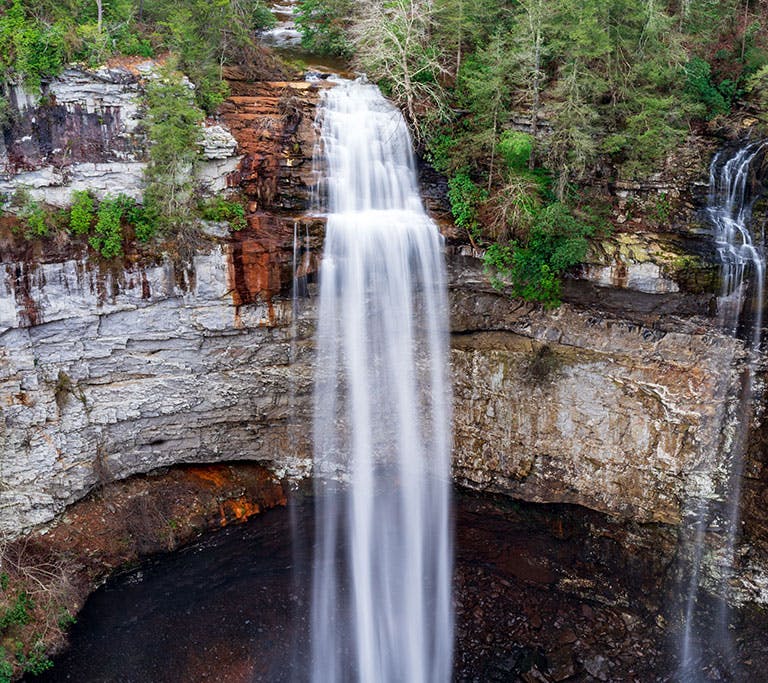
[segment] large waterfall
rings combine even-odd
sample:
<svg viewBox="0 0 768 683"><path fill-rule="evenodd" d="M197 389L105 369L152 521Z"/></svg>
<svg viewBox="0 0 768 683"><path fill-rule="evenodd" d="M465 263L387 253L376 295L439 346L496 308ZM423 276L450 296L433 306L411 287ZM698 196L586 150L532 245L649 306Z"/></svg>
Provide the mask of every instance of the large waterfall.
<svg viewBox="0 0 768 683"><path fill-rule="evenodd" d="M447 317L441 236L421 204L407 126L399 112L369 82L342 81L324 93L318 114L321 154L325 164L323 192L327 210L327 231L321 271L314 428L317 493L316 547L311 624L313 681L330 683L347 680L420 683L450 680L453 648L453 615L451 598L452 542L449 520L450 397L447 379Z"/></svg>
<svg viewBox="0 0 768 683"><path fill-rule="evenodd" d="M706 499L689 501L687 516L693 523L688 543L691 557L685 580L684 626L681 637L679 678L685 683L697 683L704 680L719 680L718 669L726 675L734 675L735 660L729 626L728 583L734 568L736 542L740 524L741 481L750 422L753 411L754 382L762 335L765 277L765 258L763 240L756 240L750 229L753 207L758 195L752 191L753 167L768 145L764 140L746 144L734 152L720 151L710 165L709 193L706 216L712 227L716 246L721 263L722 287L718 303L721 326L733 335L742 334L750 355L744 371L734 427L723 439L722 447L727 469L721 487L723 501L720 505ZM715 615L708 614L703 605L701 585L705 556L715 550L708 545L712 533L720 539L718 557L712 561L717 567L716 587L723 596Z"/></svg>

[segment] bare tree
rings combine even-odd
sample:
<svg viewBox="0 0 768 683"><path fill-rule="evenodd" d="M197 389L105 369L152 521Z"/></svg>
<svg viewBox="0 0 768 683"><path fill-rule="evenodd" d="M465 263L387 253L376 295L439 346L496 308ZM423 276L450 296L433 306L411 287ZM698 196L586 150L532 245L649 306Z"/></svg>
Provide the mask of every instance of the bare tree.
<svg viewBox="0 0 768 683"><path fill-rule="evenodd" d="M420 115L426 107L437 111L439 116L446 110L445 97L439 79L448 72L442 64L440 50L431 41L432 5L428 0L373 0L366 6L364 14L351 30L351 38L355 46L356 65L373 79L381 83L405 113L417 136L422 137L419 125Z"/></svg>

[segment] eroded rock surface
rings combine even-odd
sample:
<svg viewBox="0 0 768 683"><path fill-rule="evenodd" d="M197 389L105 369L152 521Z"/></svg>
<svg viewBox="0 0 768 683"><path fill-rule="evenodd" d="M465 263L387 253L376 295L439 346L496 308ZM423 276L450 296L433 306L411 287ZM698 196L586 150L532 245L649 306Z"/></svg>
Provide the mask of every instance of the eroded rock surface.
<svg viewBox="0 0 768 683"><path fill-rule="evenodd" d="M38 92L28 92L20 87L11 88L9 95L13 120L0 137L0 192L9 195L22 187L36 200L54 206L69 206L72 191L90 190L98 198L121 193L139 200L143 191L143 176L147 161L148 145L144 123L146 112L143 88L158 65L148 61L131 67L123 66L103 67L98 69L68 68ZM203 128L199 180L213 192L227 188L227 178L238 166L237 142L222 125L214 124Z"/></svg>

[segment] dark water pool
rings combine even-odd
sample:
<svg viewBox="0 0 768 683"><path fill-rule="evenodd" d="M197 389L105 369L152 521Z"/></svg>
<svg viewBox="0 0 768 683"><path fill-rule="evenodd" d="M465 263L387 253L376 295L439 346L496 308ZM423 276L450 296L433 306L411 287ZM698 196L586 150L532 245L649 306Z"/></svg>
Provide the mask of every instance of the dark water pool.
<svg viewBox="0 0 768 683"><path fill-rule="evenodd" d="M517 506L459 495L456 504L456 571L457 633L455 675L457 681L639 681L674 680L674 657L665 649L664 590L675 541L662 529L644 536L585 511L567 507ZM74 681L84 683L307 681L308 569L311 557L312 506L306 505L269 511L244 525L220 530L181 550L151 560L132 571L114 577L90 597L71 632L71 647L56 659L54 669L29 681Z"/></svg>

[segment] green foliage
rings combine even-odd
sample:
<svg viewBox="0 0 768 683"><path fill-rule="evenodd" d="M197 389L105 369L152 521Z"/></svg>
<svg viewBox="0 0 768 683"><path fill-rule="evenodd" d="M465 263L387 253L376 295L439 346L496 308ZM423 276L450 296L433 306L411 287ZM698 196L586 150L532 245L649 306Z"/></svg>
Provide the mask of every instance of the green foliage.
<svg viewBox="0 0 768 683"><path fill-rule="evenodd" d="M0 647L0 683L11 683L14 671L12 663L8 659L4 648Z"/></svg>
<svg viewBox="0 0 768 683"><path fill-rule="evenodd" d="M28 193L23 195L23 203L18 214L24 226L24 237L31 240L47 237L50 233L49 218L45 210L41 204L29 197Z"/></svg>
<svg viewBox="0 0 768 683"><path fill-rule="evenodd" d="M66 0L56 3L46 0L1 0L0 5L0 68L6 81L22 81L35 89L43 80L56 75L67 62L78 61L96 67L115 53L150 57L168 50L177 56L180 66L195 84L195 96L199 105L210 113L223 101L228 91L221 77L221 66L235 62L252 62L258 54L254 39L255 33L275 22L264 0L186 0L182 3L171 0L111 0L103 3L103 15L101 25L97 18L97 4L91 0Z"/></svg>
<svg viewBox="0 0 768 683"><path fill-rule="evenodd" d="M57 620L57 624L60 629L65 630L76 623L77 621L76 617L66 608L61 608L59 616Z"/></svg>
<svg viewBox="0 0 768 683"><path fill-rule="evenodd" d="M199 157L198 143L201 133L199 124L204 115L194 103L192 91L169 66L157 81L151 83L147 89L148 105L148 132L151 145L149 154L150 160L145 173L146 186L145 195L145 206L151 208L152 221L139 221L143 226L154 225L161 229L174 229L189 218L192 196L192 176Z"/></svg>
<svg viewBox="0 0 768 683"><path fill-rule="evenodd" d="M504 161L508 170L515 171L523 171L527 169L533 148L533 140L532 136L526 133L510 130L506 130L501 133L497 148L500 155Z"/></svg>
<svg viewBox="0 0 768 683"><path fill-rule="evenodd" d="M349 18L354 8L352 0L300 0L297 6L295 14L296 25L302 35L302 46L311 52L346 57L351 55L351 44L346 34L349 23Z"/></svg>
<svg viewBox="0 0 768 683"><path fill-rule="evenodd" d="M471 239L479 237L480 229L477 212L479 204L488 198L487 192L475 184L466 172L460 172L448 180L449 188L448 195L451 205L451 209L456 225L466 230Z"/></svg>
<svg viewBox="0 0 768 683"><path fill-rule="evenodd" d="M596 228L592 223L584 222L572 214L564 204L557 202L542 209L534 221L525 243L495 244L488 248L485 258L485 268L492 273L491 280L494 287L501 288L508 283L514 296L541 303L547 307L557 306L560 302L561 280L564 273L585 258L589 243L588 238L595 234Z"/></svg>
<svg viewBox="0 0 768 683"><path fill-rule="evenodd" d="M90 231L94 220L94 203L93 198L88 191L76 191L72 193L72 202L70 210L69 227L72 232L79 235L86 234Z"/></svg>
<svg viewBox="0 0 768 683"><path fill-rule="evenodd" d="M46 654L42 643L38 642L34 646L29 652L24 652L23 648L19 647L16 654L17 661L22 671L34 675L38 675L53 667L53 663Z"/></svg>
<svg viewBox="0 0 768 683"><path fill-rule="evenodd" d="M0 15L0 68L6 77L20 77L28 85L34 87L39 86L41 79L57 74L64 64L66 55L64 36L64 25L58 22L50 23L39 20L28 13L23 0L13 0L6 12Z"/></svg>
<svg viewBox="0 0 768 683"><path fill-rule="evenodd" d="M134 226L136 238L143 243L150 241L156 235L159 218L159 213L156 207L146 202L144 205L134 203L127 209L127 216L128 222Z"/></svg>
<svg viewBox="0 0 768 683"><path fill-rule="evenodd" d="M0 590L4 592L8 589L10 582L10 578L7 572L0 572Z"/></svg>
<svg viewBox="0 0 768 683"><path fill-rule="evenodd" d="M6 127L13 123L14 117L14 112L7 98L1 95L0 96L0 132Z"/></svg>
<svg viewBox="0 0 768 683"><path fill-rule="evenodd" d="M708 120L718 115L729 113L732 100L736 91L736 85L728 79L724 80L718 85L713 84L710 64L698 57L694 57L686 66L686 92L698 103L702 104L704 108L704 115Z"/></svg>
<svg viewBox="0 0 768 683"><path fill-rule="evenodd" d="M753 101L760 112L760 116L764 122L768 122L768 66L764 66L751 75L747 82L745 90Z"/></svg>
<svg viewBox="0 0 768 683"><path fill-rule="evenodd" d="M97 219L93 234L89 240L90 246L106 258L113 258L122 254L123 250L123 236L121 223L123 215L128 207L128 201L123 195L115 198L105 197L98 206Z"/></svg>
<svg viewBox="0 0 768 683"><path fill-rule="evenodd" d="M34 605L28 593L24 591L20 591L12 602L0 615L0 632L4 631L12 626L22 626L28 624L31 618L30 611L33 609Z"/></svg>
<svg viewBox="0 0 768 683"><path fill-rule="evenodd" d="M229 201L222 197L218 196L200 204L199 209L202 218L213 221L222 222L227 221L233 231L238 231L247 227L245 210L242 204L237 202Z"/></svg>

